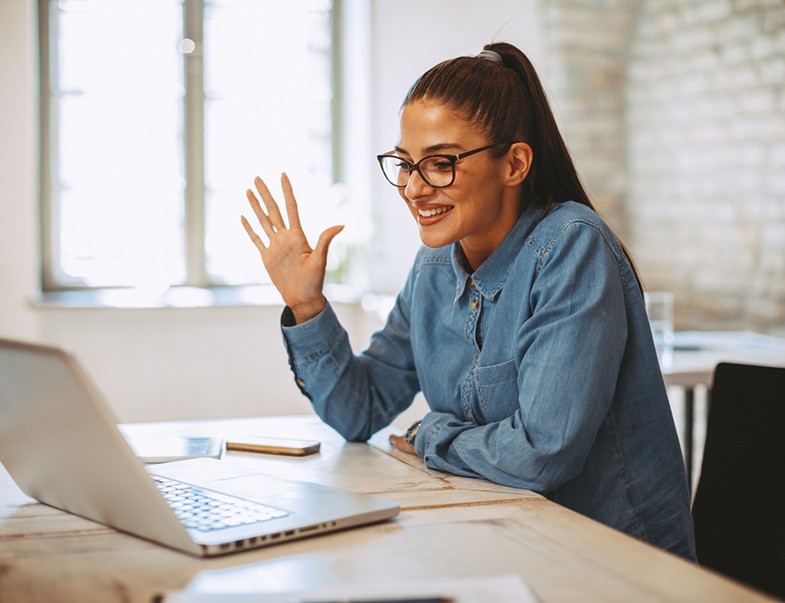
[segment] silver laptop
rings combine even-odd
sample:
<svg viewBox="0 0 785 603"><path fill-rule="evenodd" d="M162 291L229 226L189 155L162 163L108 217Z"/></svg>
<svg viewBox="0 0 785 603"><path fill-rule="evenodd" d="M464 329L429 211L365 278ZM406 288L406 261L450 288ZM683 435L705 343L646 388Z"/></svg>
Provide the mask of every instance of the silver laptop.
<svg viewBox="0 0 785 603"><path fill-rule="evenodd" d="M0 460L23 492L43 503L135 535L198 556L210 556L263 546L388 519L398 514L399 507L396 503L310 483L282 480L212 458L193 459L145 467L116 426L115 418L73 356L60 348L0 339Z"/></svg>

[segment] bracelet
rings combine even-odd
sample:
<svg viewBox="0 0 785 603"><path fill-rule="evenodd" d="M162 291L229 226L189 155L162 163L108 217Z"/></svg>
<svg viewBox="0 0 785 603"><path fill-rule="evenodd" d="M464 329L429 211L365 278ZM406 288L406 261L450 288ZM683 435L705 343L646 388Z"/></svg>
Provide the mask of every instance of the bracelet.
<svg viewBox="0 0 785 603"><path fill-rule="evenodd" d="M414 448L414 441L421 425L421 420L411 425L407 430L404 436L404 440L406 444L413 448Z"/></svg>

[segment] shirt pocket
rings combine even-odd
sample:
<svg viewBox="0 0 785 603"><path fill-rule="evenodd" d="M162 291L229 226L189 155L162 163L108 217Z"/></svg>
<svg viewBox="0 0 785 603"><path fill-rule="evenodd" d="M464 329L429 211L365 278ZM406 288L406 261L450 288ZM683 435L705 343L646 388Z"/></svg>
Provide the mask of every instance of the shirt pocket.
<svg viewBox="0 0 785 603"><path fill-rule="evenodd" d="M479 366L474 369L474 375L480 409L483 417L487 423L500 421L514 414L519 407L518 398L518 366L516 360L512 359L503 363L486 366Z"/></svg>

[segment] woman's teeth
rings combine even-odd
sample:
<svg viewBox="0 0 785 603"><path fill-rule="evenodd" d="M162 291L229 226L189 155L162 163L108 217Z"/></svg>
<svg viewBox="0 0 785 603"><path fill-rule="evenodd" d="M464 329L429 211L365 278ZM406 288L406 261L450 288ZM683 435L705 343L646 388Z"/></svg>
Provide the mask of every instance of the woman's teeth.
<svg viewBox="0 0 785 603"><path fill-rule="evenodd" d="M451 207L443 207L435 209L418 209L418 214L422 217L431 217L445 213L450 211Z"/></svg>

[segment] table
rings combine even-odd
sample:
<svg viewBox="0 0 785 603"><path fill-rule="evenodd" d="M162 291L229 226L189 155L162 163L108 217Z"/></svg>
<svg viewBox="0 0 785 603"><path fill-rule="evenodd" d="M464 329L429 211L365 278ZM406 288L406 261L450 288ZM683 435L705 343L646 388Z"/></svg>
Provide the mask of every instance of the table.
<svg viewBox="0 0 785 603"><path fill-rule="evenodd" d="M155 594L185 588L198 592L218 588L277 592L364 580L479 577L518 574L544 603L575 601L627 602L632 601L773 601L746 587L601 525L530 492L427 470L417 458L390 449L385 432L375 435L370 444L347 443L314 416L302 416L124 425L124 432L137 435L153 435L165 432L186 435L284 435L322 440L322 453L308 458L284 458L244 453L225 455L224 462L250 464L272 474L322 483L397 500L403 506L400 516L392 521L207 560L195 558L36 503L22 494L4 471L0 472L0 599L3 603L112 602L148 603Z"/></svg>
<svg viewBox="0 0 785 603"><path fill-rule="evenodd" d="M773 366L785 366L785 339L749 331L682 331L675 333L673 350L661 353L660 362L666 386L676 386L684 390L684 415L683 444L686 470L691 487L697 478L696 456L701 455L703 441L696 442L695 429L697 421L705 422L707 416L696 417L695 406L695 390L700 385L710 390L715 366L721 362L732 362Z"/></svg>
<svg viewBox="0 0 785 603"><path fill-rule="evenodd" d="M661 360L661 368L667 385L675 385L687 388L693 388L697 385L710 385L714 368L718 362L735 362L776 366L785 365L785 338L748 331L681 331L674 333L674 344L672 352L663 354Z"/></svg>

